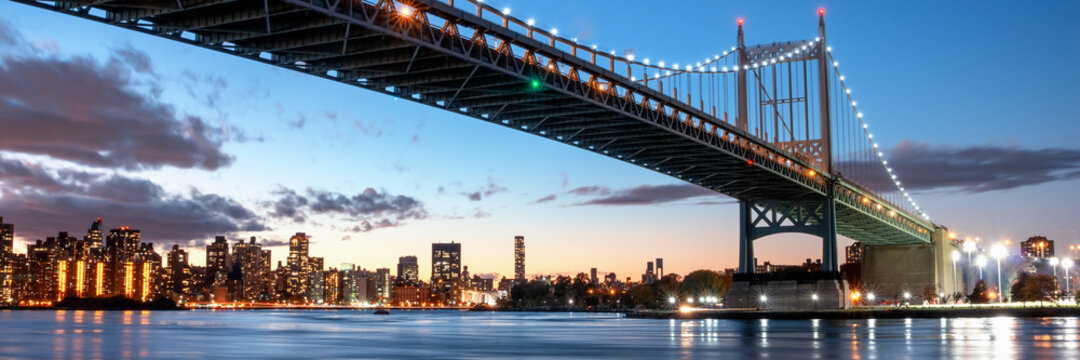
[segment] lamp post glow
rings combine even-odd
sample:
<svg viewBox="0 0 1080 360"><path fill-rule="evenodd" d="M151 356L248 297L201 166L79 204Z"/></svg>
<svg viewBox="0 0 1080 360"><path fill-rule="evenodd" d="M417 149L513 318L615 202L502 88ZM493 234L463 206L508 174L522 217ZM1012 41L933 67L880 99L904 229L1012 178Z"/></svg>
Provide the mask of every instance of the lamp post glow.
<svg viewBox="0 0 1080 360"><path fill-rule="evenodd" d="M1067 258L1063 260L1062 259L1061 264L1065 272L1065 292L1068 297L1070 292L1069 287L1069 270L1073 265L1073 261L1071 258Z"/></svg>
<svg viewBox="0 0 1080 360"><path fill-rule="evenodd" d="M991 254L997 261L997 275L998 297L999 302L1003 302L1003 295L1004 289L1001 282L1001 259L1007 256L1007 251L1003 245L999 243L995 245L991 248Z"/></svg>
<svg viewBox="0 0 1080 360"><path fill-rule="evenodd" d="M1060 263L1060 259L1056 257L1053 257L1049 259L1049 263L1051 266L1053 270L1054 281L1056 289L1060 287L1057 284L1058 280L1056 272L1056 268L1059 264Z"/></svg>
<svg viewBox="0 0 1080 360"><path fill-rule="evenodd" d="M976 264L979 268L979 279L983 281L983 268L986 266L987 262L987 258L983 255L981 254L976 257Z"/></svg>
<svg viewBox="0 0 1080 360"><path fill-rule="evenodd" d="M951 255L953 263L953 273L954 277L953 292L956 293L958 292L959 286L957 271L957 263L961 256L959 251L953 250Z"/></svg>

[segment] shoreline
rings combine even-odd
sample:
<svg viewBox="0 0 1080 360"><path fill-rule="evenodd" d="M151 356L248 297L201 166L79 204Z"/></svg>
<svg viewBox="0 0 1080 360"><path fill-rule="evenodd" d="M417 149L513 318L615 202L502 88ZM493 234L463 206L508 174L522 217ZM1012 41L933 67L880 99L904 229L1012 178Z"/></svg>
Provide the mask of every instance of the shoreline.
<svg viewBox="0 0 1080 360"><path fill-rule="evenodd" d="M923 318L960 318L975 317L980 318L1004 316L1022 318L1061 317L1080 317L1080 306L1032 306L1030 307L970 307L958 308L954 307L938 308L861 308L841 310L824 310L778 311L747 309L705 309L686 312L676 311L640 311L627 313L627 318L648 319L711 319L756 320L764 319L777 320L812 320L816 319L835 320L888 319Z"/></svg>

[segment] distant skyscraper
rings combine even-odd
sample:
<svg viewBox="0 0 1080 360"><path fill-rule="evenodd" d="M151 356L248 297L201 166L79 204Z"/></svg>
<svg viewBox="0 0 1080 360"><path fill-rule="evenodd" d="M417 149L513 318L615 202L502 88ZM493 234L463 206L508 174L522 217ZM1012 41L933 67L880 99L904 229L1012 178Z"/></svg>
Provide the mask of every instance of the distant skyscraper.
<svg viewBox="0 0 1080 360"><path fill-rule="evenodd" d="M229 244L224 236L217 236L214 242L206 246L206 275L205 284L213 294L214 287L218 286L223 284L231 267L229 260Z"/></svg>
<svg viewBox="0 0 1080 360"><path fill-rule="evenodd" d="M520 235L515 237L514 242L514 256L515 264L514 268L515 274L515 281L522 283L525 281L525 237Z"/></svg>
<svg viewBox="0 0 1080 360"><path fill-rule="evenodd" d="M13 246L14 230L14 225L2 223L4 218L0 217L0 303L6 303L13 302L14 290L14 265L15 259Z"/></svg>
<svg viewBox="0 0 1080 360"><path fill-rule="evenodd" d="M399 258L399 262L397 266L397 276L399 280L415 282L419 280L418 267L418 260L416 256L403 256Z"/></svg>
<svg viewBox="0 0 1080 360"><path fill-rule="evenodd" d="M461 244L452 242L450 243L432 243L432 269L431 284L434 293L446 293L452 290L457 281L461 280Z"/></svg>
<svg viewBox="0 0 1080 360"><path fill-rule="evenodd" d="M166 288L178 297L187 295L191 291L189 258L188 253L177 245L173 245L172 250L167 253L167 264L169 268L169 281Z"/></svg>
<svg viewBox="0 0 1080 360"><path fill-rule="evenodd" d="M846 263L861 263L862 251L861 247L861 243L856 242L851 245L845 248L846 252Z"/></svg>
<svg viewBox="0 0 1080 360"><path fill-rule="evenodd" d="M241 271L240 275L242 287L239 292L241 295L242 300L251 302L258 301L260 296L268 292L271 270L271 266L268 251L262 250L261 244L256 243L255 237L251 237L246 244L242 239L234 245L232 258L234 263L239 264Z"/></svg>
<svg viewBox="0 0 1080 360"><path fill-rule="evenodd" d="M86 238L87 244L90 248L103 248L103 227L102 218L98 217L95 222L93 222L88 230Z"/></svg>
<svg viewBox="0 0 1080 360"><path fill-rule="evenodd" d="M1037 259L1042 259L1049 258L1054 256L1054 240L1049 240L1044 236L1034 236L1020 243L1021 249L1021 253L1028 258Z"/></svg>
<svg viewBox="0 0 1080 360"><path fill-rule="evenodd" d="M647 262L647 267L646 271L642 276L642 283L648 284L654 282L655 282L656 278L654 270L654 262Z"/></svg>
<svg viewBox="0 0 1080 360"><path fill-rule="evenodd" d="M286 291L290 297L300 297L307 295L307 287L308 275L310 271L309 257L308 253L309 247L309 240L305 233L299 232L290 238L290 251L287 260L287 269L288 273Z"/></svg>
<svg viewBox="0 0 1080 360"><path fill-rule="evenodd" d="M391 299L391 293L390 268L377 268L376 271L375 281L376 291L378 299L379 300L384 303L388 303Z"/></svg>
<svg viewBox="0 0 1080 360"><path fill-rule="evenodd" d="M590 283L593 285L597 285L599 280L597 275L597 268L591 268L590 271Z"/></svg>
<svg viewBox="0 0 1080 360"><path fill-rule="evenodd" d="M658 280L663 278L664 276L664 270L663 259L661 258L656 258L655 263L655 269L656 279Z"/></svg>

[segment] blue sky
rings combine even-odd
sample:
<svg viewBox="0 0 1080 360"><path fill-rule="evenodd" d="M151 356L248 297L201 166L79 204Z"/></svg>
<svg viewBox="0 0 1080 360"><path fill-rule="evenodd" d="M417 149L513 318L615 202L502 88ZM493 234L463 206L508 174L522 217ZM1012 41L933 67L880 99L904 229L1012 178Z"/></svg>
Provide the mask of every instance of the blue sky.
<svg viewBox="0 0 1080 360"><path fill-rule="evenodd" d="M232 159L223 165L142 162L130 167L94 165L51 154L0 146L0 155L56 175L59 168L143 180L161 187L162 198L196 200L207 194L219 195L269 231L243 226L223 233L280 242L299 230L313 235L312 255L325 257L331 267L347 261L367 268L392 267L399 255L419 255L424 277L431 242L462 241L464 262L473 273L511 273L513 235L526 235L528 273L587 272L590 267L638 278L646 261L663 256L669 272L736 267L737 241L736 207L723 196L696 196L644 206L579 205L600 192L573 196L571 189L598 187L614 195L637 187L675 185L676 180L544 139L408 102L215 52L9 2L0 3L0 18L21 41L0 44L5 63L30 58L64 62L85 58L107 71L115 61L129 63L117 73L130 75L129 87L173 112L175 120L195 116L216 130L211 149ZM929 181L913 194L934 221L961 233L990 240L1045 235L1058 241L1058 251L1080 240L1074 215L1080 202L1080 149L1074 140L1080 129L1074 104L1080 95L1078 68L1071 65L1080 53L1080 28L1072 22L1080 4L1069 2L1010 3L864 2L688 2L671 4L648 1L503 1L490 3L589 44L675 63L704 58L734 45L734 18L745 17L748 43L806 39L816 35L816 8L825 6L830 45L878 140L888 150L906 142L926 146L907 155L960 154L959 159L914 167L950 181ZM300 223L293 217L275 216L275 203L288 190L311 198L317 193L360 197L369 188L382 199L419 201L412 214L392 213L393 225L355 232L356 218L337 213L308 213ZM0 194L0 216L13 223L22 242L67 230L80 235L92 219L72 210L40 209L33 219L18 216L17 195ZM795 235L763 239L758 246L759 259L796 264L821 254L817 239ZM168 222L166 217L150 224L125 223L138 217L113 216L103 208L107 226L128 225L143 229L146 241L200 245L211 237L161 239L152 224ZM149 67L132 66L127 50L145 54ZM273 247L275 261L285 258L286 247ZM0 116L5 127L20 124ZM202 262L202 251L195 249L195 263ZM556 201L535 201L556 193ZM55 223L49 227L19 223Z"/></svg>

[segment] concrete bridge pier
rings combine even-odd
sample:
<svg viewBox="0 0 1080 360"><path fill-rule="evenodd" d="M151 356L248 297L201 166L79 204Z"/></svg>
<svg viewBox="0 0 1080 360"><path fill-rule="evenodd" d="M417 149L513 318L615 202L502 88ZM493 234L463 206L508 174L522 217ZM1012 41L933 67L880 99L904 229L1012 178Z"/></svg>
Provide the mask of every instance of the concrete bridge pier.
<svg viewBox="0 0 1080 360"><path fill-rule="evenodd" d="M760 308L776 310L823 309L840 309L850 307L849 289L838 268L835 201L832 197L816 200L779 201L775 200L740 200L740 255L739 272L735 275L732 285L724 299L726 308ZM754 240L770 235L787 232L794 232L820 236L822 240L822 272L756 274L754 255Z"/></svg>
<svg viewBox="0 0 1080 360"><path fill-rule="evenodd" d="M862 274L862 287L864 292L872 292L880 299L903 301L905 293L911 294L913 301L920 303L925 300L922 295L932 289L935 295L950 295L963 292L964 287L962 283L955 283L953 278L960 279L959 273L954 277L953 271L961 272L960 267L954 267L952 263L952 251L960 251L960 244L948 238L948 229L938 226L932 234L931 244L907 245L863 245Z"/></svg>

